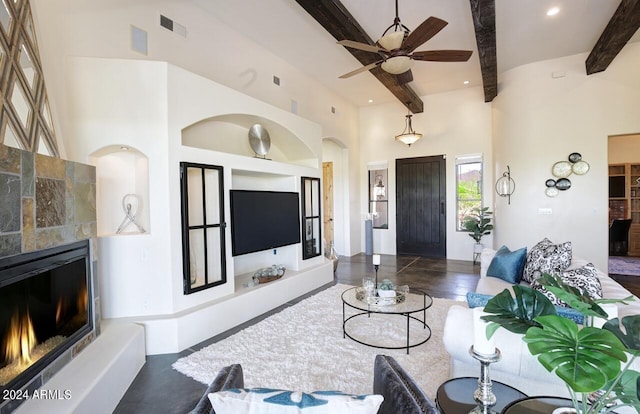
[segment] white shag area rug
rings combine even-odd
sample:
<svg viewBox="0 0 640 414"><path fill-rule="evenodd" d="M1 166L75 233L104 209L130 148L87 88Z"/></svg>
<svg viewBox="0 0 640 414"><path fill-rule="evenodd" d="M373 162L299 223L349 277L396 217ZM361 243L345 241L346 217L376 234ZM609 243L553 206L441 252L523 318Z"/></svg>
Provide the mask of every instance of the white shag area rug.
<svg viewBox="0 0 640 414"><path fill-rule="evenodd" d="M389 350L370 347L342 337L342 292L352 286L338 284L318 293L231 336L180 359L173 364L174 369L204 384L210 384L220 369L228 365L237 363L242 365L246 387L264 387L311 392L317 390L339 390L346 393L363 394L372 392L374 360L377 354L392 355L423 389L430 398L434 399L437 387L449 378L449 359L442 342L443 328L448 308L455 303L466 307L464 302L435 298L431 307L427 310L426 319L431 331L431 338L424 344L410 349L408 356L405 350ZM377 342L381 337L398 345L406 343L406 318L401 316L374 315L369 320L365 315L348 322L348 330L361 338ZM419 341L430 333L412 320L411 341ZM347 308L347 315L355 312Z"/></svg>

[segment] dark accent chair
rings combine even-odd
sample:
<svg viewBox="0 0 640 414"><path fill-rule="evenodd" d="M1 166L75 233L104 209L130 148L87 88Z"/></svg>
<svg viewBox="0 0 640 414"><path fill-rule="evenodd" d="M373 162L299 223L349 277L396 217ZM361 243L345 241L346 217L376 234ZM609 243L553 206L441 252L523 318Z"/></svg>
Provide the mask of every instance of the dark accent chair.
<svg viewBox="0 0 640 414"><path fill-rule="evenodd" d="M209 386L194 409L189 414L215 414L208 396L211 393L223 390L235 388L244 388L244 384L243 371L241 365L235 364L223 368Z"/></svg>
<svg viewBox="0 0 640 414"><path fill-rule="evenodd" d="M374 376L373 393L384 396L384 400L377 414L441 414L435 405L396 361L393 357L377 354L374 365ZM236 364L223 368L207 389L197 405L189 414L215 414L207 394L231 388L244 388L243 373L241 365Z"/></svg>
<svg viewBox="0 0 640 414"><path fill-rule="evenodd" d="M424 392L396 361L393 357L384 355L377 355L375 360L374 369L374 376L373 393L384 396L384 400L377 414L441 414L435 405Z"/></svg>
<svg viewBox="0 0 640 414"><path fill-rule="evenodd" d="M614 256L626 256L628 251L628 243L629 231L632 220L630 219L616 219L612 221L609 231L609 255Z"/></svg>

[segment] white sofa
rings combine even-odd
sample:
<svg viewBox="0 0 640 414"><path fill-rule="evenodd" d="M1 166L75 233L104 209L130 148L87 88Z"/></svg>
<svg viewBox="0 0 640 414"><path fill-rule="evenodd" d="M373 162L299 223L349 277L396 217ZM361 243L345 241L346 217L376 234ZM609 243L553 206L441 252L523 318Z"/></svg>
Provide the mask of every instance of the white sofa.
<svg viewBox="0 0 640 414"><path fill-rule="evenodd" d="M526 345L521 339L522 335L514 334L500 328L495 335L495 342L502 355L502 359L490 366L492 380L498 381L516 388L528 395L544 395L569 397L566 385L554 374L547 372L529 351ZM454 305L449 310L445 324L443 339L445 348L451 357L451 377L479 376L479 362L470 356L469 349L473 342L473 322L472 311L467 307ZM513 285L496 277L487 277L486 273L496 250L484 249L481 255L481 275L476 291L478 293L494 295ZM603 289L603 298L625 298L633 294L598 269L598 276ZM629 305L618 305L618 317L634 314L640 314L640 300L637 299ZM574 257L569 269L582 267L589 262ZM636 360L634 366L636 370L640 369L640 361Z"/></svg>

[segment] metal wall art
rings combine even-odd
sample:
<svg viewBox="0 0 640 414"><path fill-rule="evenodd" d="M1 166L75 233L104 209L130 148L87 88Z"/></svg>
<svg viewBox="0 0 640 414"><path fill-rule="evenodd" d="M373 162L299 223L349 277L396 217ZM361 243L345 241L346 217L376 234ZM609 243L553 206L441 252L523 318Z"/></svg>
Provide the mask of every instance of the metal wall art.
<svg viewBox="0 0 640 414"><path fill-rule="evenodd" d="M572 187L572 182L568 177L573 174L580 175L586 174L590 170L590 165L582 159L582 154L574 152L568 156L568 160L559 161L553 164L552 169L552 175L557 178L553 179L548 179L544 182L546 187L545 194L549 197L556 197L561 191L565 191Z"/></svg>

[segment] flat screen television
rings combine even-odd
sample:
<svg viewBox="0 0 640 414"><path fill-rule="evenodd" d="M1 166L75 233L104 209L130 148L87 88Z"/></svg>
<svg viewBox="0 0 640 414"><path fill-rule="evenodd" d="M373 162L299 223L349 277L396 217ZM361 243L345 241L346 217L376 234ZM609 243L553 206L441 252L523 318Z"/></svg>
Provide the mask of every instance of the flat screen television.
<svg viewBox="0 0 640 414"><path fill-rule="evenodd" d="M242 190L230 190L232 249L232 255L235 256L300 243L299 193L294 192L257 191Z"/></svg>
<svg viewBox="0 0 640 414"><path fill-rule="evenodd" d="M625 185L626 185L624 176L609 176L609 198L625 198Z"/></svg>

